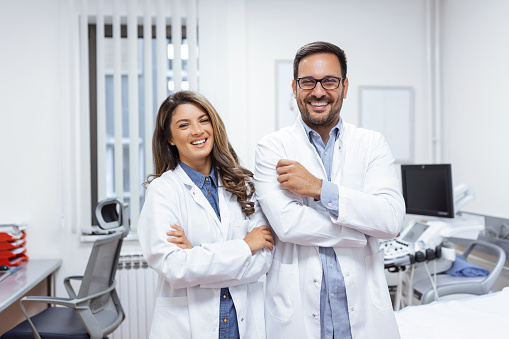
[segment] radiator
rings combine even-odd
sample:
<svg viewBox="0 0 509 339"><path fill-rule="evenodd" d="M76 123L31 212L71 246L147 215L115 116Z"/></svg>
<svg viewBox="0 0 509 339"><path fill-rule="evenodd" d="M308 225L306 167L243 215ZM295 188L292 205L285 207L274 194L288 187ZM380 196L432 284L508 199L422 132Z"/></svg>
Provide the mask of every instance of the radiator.
<svg viewBox="0 0 509 339"><path fill-rule="evenodd" d="M126 316L122 324L108 337L112 339L148 339L154 307L156 285L157 283L157 275L155 271L148 267L141 254L120 255L116 276L116 289Z"/></svg>

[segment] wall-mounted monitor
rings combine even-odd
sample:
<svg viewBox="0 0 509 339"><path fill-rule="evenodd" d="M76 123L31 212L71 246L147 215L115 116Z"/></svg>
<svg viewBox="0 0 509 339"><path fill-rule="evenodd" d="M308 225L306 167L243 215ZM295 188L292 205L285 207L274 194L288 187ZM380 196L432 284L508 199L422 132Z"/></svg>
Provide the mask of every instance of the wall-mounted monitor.
<svg viewBox="0 0 509 339"><path fill-rule="evenodd" d="M452 178L451 168L451 164L423 164L421 165L401 165L402 182L403 196L405 201L407 214L412 214L441 217L454 218L454 202Z"/></svg>

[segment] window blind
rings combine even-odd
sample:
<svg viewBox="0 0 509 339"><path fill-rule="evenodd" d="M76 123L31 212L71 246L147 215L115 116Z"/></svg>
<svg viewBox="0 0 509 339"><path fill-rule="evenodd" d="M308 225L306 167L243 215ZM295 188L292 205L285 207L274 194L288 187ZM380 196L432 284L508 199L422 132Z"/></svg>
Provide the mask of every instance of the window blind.
<svg viewBox="0 0 509 339"><path fill-rule="evenodd" d="M90 132L91 204L92 208L100 201L107 198L115 198L128 203L131 230L136 230L138 217L144 200L144 189L142 185L148 174L153 174L152 139L155 117L160 104L170 93L183 89L198 90L198 49L197 4L195 0L79 0L74 3L79 10L80 69L82 114L89 117Z"/></svg>

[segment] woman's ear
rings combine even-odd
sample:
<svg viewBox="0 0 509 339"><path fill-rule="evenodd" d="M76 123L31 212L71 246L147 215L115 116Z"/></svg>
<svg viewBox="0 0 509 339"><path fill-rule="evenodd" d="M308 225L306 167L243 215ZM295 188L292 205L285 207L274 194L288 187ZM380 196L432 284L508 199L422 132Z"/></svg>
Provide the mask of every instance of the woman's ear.
<svg viewBox="0 0 509 339"><path fill-rule="evenodd" d="M170 145L175 146L175 143L172 141L171 137L168 141Z"/></svg>

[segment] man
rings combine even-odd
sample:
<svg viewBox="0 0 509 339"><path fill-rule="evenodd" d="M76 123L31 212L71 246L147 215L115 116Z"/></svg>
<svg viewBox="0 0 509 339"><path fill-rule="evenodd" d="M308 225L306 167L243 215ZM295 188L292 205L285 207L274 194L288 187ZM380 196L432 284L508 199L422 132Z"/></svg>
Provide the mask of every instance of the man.
<svg viewBox="0 0 509 339"><path fill-rule="evenodd" d="M255 183L257 198L277 237L273 262L267 276L266 295L266 322L268 338L314 338L395 339L399 335L384 274L383 253L379 251L378 239L391 239L398 234L405 212L404 203L390 150L381 133L358 128L341 120L340 111L348 90L346 57L340 48L330 43L316 42L304 46L297 52L294 62L293 92L301 114L294 125L264 137L256 147Z"/></svg>

